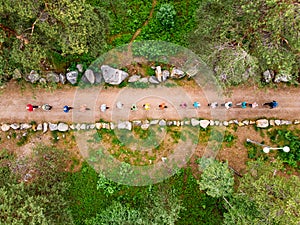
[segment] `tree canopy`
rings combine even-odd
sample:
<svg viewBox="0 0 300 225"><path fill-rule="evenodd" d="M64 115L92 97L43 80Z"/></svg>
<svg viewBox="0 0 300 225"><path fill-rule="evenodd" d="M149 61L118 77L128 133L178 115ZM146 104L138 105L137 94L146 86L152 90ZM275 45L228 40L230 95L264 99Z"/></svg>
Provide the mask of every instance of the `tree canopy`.
<svg viewBox="0 0 300 225"><path fill-rule="evenodd" d="M273 70L278 74L284 74L294 76L299 75L300 55L300 4L292 0L283 1L277 0L260 0L256 1L244 0L235 1L231 0L220 1L218 0L208 0L202 1L196 14L198 27L191 35L190 44L191 48L199 54L215 71L217 77L221 80L236 84L240 83L246 79L259 67L258 76L267 69ZM248 76L244 76L247 71Z"/></svg>
<svg viewBox="0 0 300 225"><path fill-rule="evenodd" d="M105 47L105 37L108 26L108 17L104 11L87 4L85 0L74 1L70 0L60 0L62 1L53 0L45 2L41 0L35 1L26 0L22 1L8 0L0 0L0 50L4 61L1 65L1 70L8 74L16 68L20 69L24 72L31 70L45 70L53 67L53 62L55 57L77 56L87 54L94 57L101 53Z"/></svg>

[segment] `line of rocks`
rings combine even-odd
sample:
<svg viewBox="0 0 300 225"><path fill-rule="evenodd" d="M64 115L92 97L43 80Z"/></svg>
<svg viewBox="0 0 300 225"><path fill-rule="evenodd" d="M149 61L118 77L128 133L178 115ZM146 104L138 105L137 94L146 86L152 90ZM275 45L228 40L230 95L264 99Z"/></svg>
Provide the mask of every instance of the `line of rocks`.
<svg viewBox="0 0 300 225"><path fill-rule="evenodd" d="M159 120L158 119L150 120L119 121L118 123L106 122L89 123L89 124L84 123L70 124L65 123L61 122L57 123L53 123L47 122L36 124L20 123L22 124L14 123L10 124L6 123L1 123L1 131L6 132L10 130L25 130L42 131L44 134L48 131L55 131L66 132L70 130L74 130L109 129L121 129L132 130L132 126L140 127L144 130L147 130L150 126L157 125L162 127L165 126L187 126L200 127L205 129L209 126L224 126L226 127L232 124L239 126L255 125L260 128L266 128L270 126L278 126L285 125L300 124L300 120L289 121L287 120L272 119L244 120L243 121L233 120L226 121L210 120L192 118L192 119L183 121Z"/></svg>

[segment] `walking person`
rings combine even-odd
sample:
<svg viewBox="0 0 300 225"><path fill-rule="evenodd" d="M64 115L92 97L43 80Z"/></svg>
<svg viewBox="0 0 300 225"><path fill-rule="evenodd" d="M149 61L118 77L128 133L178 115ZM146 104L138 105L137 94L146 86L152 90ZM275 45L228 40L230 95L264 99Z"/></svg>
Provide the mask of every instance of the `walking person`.
<svg viewBox="0 0 300 225"><path fill-rule="evenodd" d="M278 107L278 102L274 100L272 102L268 102L263 104L263 106L268 106L272 109Z"/></svg>
<svg viewBox="0 0 300 225"><path fill-rule="evenodd" d="M66 114L67 113L72 109L74 108L67 105L66 104L63 108L63 110Z"/></svg>
<svg viewBox="0 0 300 225"><path fill-rule="evenodd" d="M30 112L34 111L35 109L39 108L39 106L30 104L27 104L26 109Z"/></svg>

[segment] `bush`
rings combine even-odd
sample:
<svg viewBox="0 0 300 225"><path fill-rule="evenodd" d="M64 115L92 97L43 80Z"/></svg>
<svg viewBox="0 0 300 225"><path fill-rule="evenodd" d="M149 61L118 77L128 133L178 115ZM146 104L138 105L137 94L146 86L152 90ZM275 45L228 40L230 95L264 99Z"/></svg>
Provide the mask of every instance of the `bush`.
<svg viewBox="0 0 300 225"><path fill-rule="evenodd" d="M167 4L162 4L156 16L157 18L160 22L165 28L170 28L174 26L174 21L176 14L176 12L173 5L166 3Z"/></svg>

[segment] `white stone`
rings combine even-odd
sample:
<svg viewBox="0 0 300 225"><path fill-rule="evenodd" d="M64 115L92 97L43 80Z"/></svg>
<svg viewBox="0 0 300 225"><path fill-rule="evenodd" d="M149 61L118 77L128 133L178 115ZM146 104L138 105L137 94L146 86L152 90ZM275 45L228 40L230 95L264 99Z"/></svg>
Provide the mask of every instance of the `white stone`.
<svg viewBox="0 0 300 225"><path fill-rule="evenodd" d="M210 121L208 120L200 120L200 126L205 129L206 127L207 129L207 127L210 123Z"/></svg>
<svg viewBox="0 0 300 225"><path fill-rule="evenodd" d="M115 129L115 124L111 122L110 123L110 129L113 129L111 130Z"/></svg>
<svg viewBox="0 0 300 225"><path fill-rule="evenodd" d="M63 123L59 123L57 128L58 130L59 131L64 132L68 131L69 127L67 124Z"/></svg>
<svg viewBox="0 0 300 225"><path fill-rule="evenodd" d="M210 126L214 126L214 121L212 120L210 120Z"/></svg>
<svg viewBox="0 0 300 225"><path fill-rule="evenodd" d="M95 124L96 128L97 130L98 128L98 130L102 128L102 124L101 123L97 123Z"/></svg>
<svg viewBox="0 0 300 225"><path fill-rule="evenodd" d="M80 130L81 124L76 124L75 128L77 129L75 130Z"/></svg>
<svg viewBox="0 0 300 225"><path fill-rule="evenodd" d="M271 126L275 126L275 121L273 119L269 121L270 125Z"/></svg>
<svg viewBox="0 0 300 225"><path fill-rule="evenodd" d="M141 129L146 130L148 129L150 125L148 124L142 124L141 127Z"/></svg>
<svg viewBox="0 0 300 225"><path fill-rule="evenodd" d="M82 130L86 130L87 126L86 128L86 124L81 124L80 129Z"/></svg>
<svg viewBox="0 0 300 225"><path fill-rule="evenodd" d="M43 124L43 133L46 133L48 129L48 125L45 121Z"/></svg>
<svg viewBox="0 0 300 225"><path fill-rule="evenodd" d="M159 120L151 120L150 123L150 125L157 125L159 122Z"/></svg>
<svg viewBox="0 0 300 225"><path fill-rule="evenodd" d="M159 122L159 126L166 126L166 121L164 120L160 120Z"/></svg>
<svg viewBox="0 0 300 225"><path fill-rule="evenodd" d="M38 124L36 129L38 130L36 131L40 131L43 130L43 124Z"/></svg>
<svg viewBox="0 0 300 225"><path fill-rule="evenodd" d="M191 121L191 125L194 126L198 126L200 123L200 121L194 118L192 118Z"/></svg>
<svg viewBox="0 0 300 225"><path fill-rule="evenodd" d="M21 124L20 128L21 130L28 129L29 129L33 126L27 123L23 123L25 124Z"/></svg>
<svg viewBox="0 0 300 225"><path fill-rule="evenodd" d="M249 125L249 120L245 120L241 122L244 124L245 125Z"/></svg>
<svg viewBox="0 0 300 225"><path fill-rule="evenodd" d="M223 125L226 126L230 125L229 124L227 121L223 121Z"/></svg>
<svg viewBox="0 0 300 225"><path fill-rule="evenodd" d="M291 121L283 120L281 120L281 125L291 125L293 123Z"/></svg>
<svg viewBox="0 0 300 225"><path fill-rule="evenodd" d="M256 123L257 127L261 128L265 128L269 126L269 121L266 119L260 119L256 121Z"/></svg>
<svg viewBox="0 0 300 225"><path fill-rule="evenodd" d="M49 121L48 125L49 123L49 130L52 131L56 131L58 129L58 125L57 124L51 123Z"/></svg>
<svg viewBox="0 0 300 225"><path fill-rule="evenodd" d="M12 124L11 123L10 127L15 130L19 129L20 127L20 125L16 123Z"/></svg>
<svg viewBox="0 0 300 225"><path fill-rule="evenodd" d="M5 132L9 130L10 129L10 125L6 124L4 124L1 126L1 130Z"/></svg>
<svg viewBox="0 0 300 225"><path fill-rule="evenodd" d="M119 122L117 126L118 128L119 129L123 129L132 130L132 123L128 121L122 121L124 122Z"/></svg>
<svg viewBox="0 0 300 225"><path fill-rule="evenodd" d="M282 121L278 120L273 121L276 123L274 124L278 126L281 125L281 122Z"/></svg>
<svg viewBox="0 0 300 225"><path fill-rule="evenodd" d="M300 124L300 121L298 120L294 120L294 123L295 125Z"/></svg>

